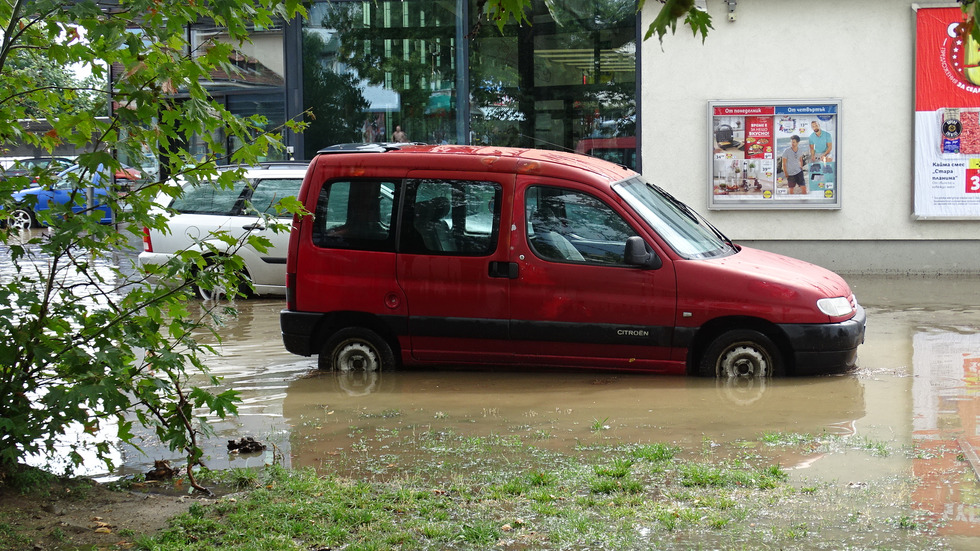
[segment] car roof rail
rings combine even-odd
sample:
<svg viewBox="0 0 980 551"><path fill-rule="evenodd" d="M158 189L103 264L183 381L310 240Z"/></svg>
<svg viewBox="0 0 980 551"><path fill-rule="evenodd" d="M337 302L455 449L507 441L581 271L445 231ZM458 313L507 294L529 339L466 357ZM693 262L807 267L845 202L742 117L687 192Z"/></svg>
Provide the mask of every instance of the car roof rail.
<svg viewBox="0 0 980 551"><path fill-rule="evenodd" d="M352 143L336 144L321 149L316 153L320 154L343 153L381 153L389 151L398 150L410 146L425 145L425 142L375 142L373 143Z"/></svg>
<svg viewBox="0 0 980 551"><path fill-rule="evenodd" d="M309 161L267 161L258 163L252 168L273 169L287 169L304 168L309 165Z"/></svg>
<svg viewBox="0 0 980 551"><path fill-rule="evenodd" d="M310 161L266 161L253 164L239 164L219 165L215 168L220 171L241 169L252 170L270 170L293 169L304 169L308 167Z"/></svg>

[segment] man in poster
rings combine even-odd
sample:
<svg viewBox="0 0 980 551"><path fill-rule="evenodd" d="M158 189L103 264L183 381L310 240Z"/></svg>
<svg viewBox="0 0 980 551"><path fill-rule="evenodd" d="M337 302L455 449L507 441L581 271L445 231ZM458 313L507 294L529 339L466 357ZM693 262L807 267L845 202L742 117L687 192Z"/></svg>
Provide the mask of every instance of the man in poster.
<svg viewBox="0 0 980 551"><path fill-rule="evenodd" d="M800 137L794 134L791 138L791 145L782 152L781 157L783 172L787 180L790 194L799 193L807 194L803 165L805 161L804 152L799 146L800 141Z"/></svg>
<svg viewBox="0 0 980 551"><path fill-rule="evenodd" d="M831 161L832 139L830 133L822 130L818 121L814 120L811 124L813 132L808 138L810 153L810 158L815 161Z"/></svg>

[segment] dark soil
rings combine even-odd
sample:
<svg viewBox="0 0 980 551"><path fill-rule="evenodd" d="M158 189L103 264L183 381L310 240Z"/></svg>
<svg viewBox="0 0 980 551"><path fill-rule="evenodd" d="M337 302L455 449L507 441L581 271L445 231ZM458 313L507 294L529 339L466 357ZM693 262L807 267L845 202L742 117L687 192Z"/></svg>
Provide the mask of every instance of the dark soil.
<svg viewBox="0 0 980 551"><path fill-rule="evenodd" d="M107 549L129 549L140 535L151 535L167 527L167 519L187 511L193 503L209 499L197 493L188 494L186 484L179 480L156 483L128 484L126 490L84 479L59 479L38 474L36 481L32 480L25 484L23 475L15 484L0 484L0 550Z"/></svg>

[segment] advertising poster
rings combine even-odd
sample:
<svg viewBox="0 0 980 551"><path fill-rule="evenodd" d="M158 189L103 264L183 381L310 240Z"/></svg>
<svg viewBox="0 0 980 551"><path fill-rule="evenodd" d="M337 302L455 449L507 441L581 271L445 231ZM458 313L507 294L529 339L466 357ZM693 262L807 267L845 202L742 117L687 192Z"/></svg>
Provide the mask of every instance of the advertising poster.
<svg viewBox="0 0 980 551"><path fill-rule="evenodd" d="M916 62L914 216L919 219L980 219L980 72L980 46L960 29L963 14L959 7L919 8L916 12Z"/></svg>
<svg viewBox="0 0 980 551"><path fill-rule="evenodd" d="M709 170L709 209L785 209L840 208L839 148L840 100L811 100L807 101L709 102L710 153Z"/></svg>

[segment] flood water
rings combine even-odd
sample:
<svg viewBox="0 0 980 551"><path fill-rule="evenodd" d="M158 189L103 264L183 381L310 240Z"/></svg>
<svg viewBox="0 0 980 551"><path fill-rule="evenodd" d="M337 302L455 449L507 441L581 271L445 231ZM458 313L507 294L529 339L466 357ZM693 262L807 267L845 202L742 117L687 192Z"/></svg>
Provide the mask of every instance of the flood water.
<svg viewBox="0 0 980 551"><path fill-rule="evenodd" d="M238 303L241 315L223 330L222 356L212 358L208 365L242 394L241 416L231 422L218 423L219 437L208 450L209 467L253 466L277 460L296 467L309 466L328 472L368 476L383 470L380 464L428 460L414 455L406 439L379 436L425 430L477 437L518 437L558 452L608 442L673 443L693 453L707 446L727 447L740 442L758 442L763 433L815 434L838 444L812 453L768 452L798 482L817 481L843 488L886 487L897 517L908 510L933 524L943 546L967 550L980 545L980 487L975 470L980 462L969 462L980 446L980 281L965 279L897 279L852 276L848 279L869 315L866 343L860 349L859 369L851 374L730 386L703 379L602 373L403 371L378 374L317 373L314 360L293 356L283 350L278 333L279 300L255 300ZM116 475L147 471L152 459L171 455L147 442L147 456L123 448L124 466ZM265 455L242 457L226 454L225 441L251 435L271 446ZM344 460L359 453L367 461Z"/></svg>
<svg viewBox="0 0 980 551"><path fill-rule="evenodd" d="M834 444L812 452L767 451L798 483L817 482L835 487L848 500L847 488L885 487L896 512L911 511L934 527L941 548L968 549L980 547L980 485L978 479L980 440L980 279L847 277L868 315L867 341L860 349L858 369L851 374L730 386L703 379L592 372L569 373L406 370L379 374L317 373L314 359L294 356L284 351L277 326L281 300L238 301L239 316L222 328L221 355L208 359L209 368L242 394L239 417L216 423L217 436L206 443L205 461L210 468L257 466L274 461L344 474L369 475L394 461L427 461L425 456L415 457L405 438L382 438L381 434L433 431L476 437L514 437L554 451L570 452L579 447L612 442L672 443L693 454L708 447L737 450L739 443L758 443L765 433L814 434ZM155 459L183 460L142 433L141 451L118 445L120 468L114 473L88 472L109 478L147 472ZM227 454L226 441L250 435L270 446L265 454L242 456ZM344 458L357 453L373 467L361 472Z"/></svg>

